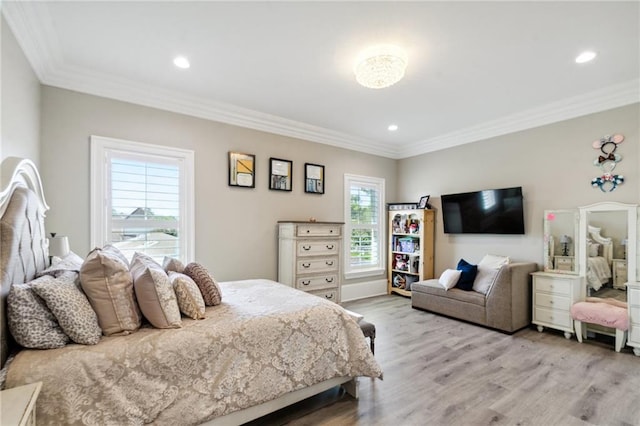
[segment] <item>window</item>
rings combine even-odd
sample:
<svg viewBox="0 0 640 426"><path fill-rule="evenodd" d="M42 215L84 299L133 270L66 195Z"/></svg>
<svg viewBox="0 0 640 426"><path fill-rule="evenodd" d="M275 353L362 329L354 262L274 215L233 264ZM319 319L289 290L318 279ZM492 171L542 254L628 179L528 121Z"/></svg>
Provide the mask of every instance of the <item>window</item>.
<svg viewBox="0 0 640 426"><path fill-rule="evenodd" d="M351 175L345 174L344 186L345 198L344 202L345 210L345 233L346 237L345 252L345 275L350 278L378 275L384 273L384 196L385 192L384 185L385 179Z"/></svg>
<svg viewBox="0 0 640 426"><path fill-rule="evenodd" d="M194 166L194 155L192 151L107 138L91 136L91 247L100 247L109 243L117 246L130 260L136 251L145 253L161 263L164 256L175 257L185 262L193 258L194 250Z"/></svg>

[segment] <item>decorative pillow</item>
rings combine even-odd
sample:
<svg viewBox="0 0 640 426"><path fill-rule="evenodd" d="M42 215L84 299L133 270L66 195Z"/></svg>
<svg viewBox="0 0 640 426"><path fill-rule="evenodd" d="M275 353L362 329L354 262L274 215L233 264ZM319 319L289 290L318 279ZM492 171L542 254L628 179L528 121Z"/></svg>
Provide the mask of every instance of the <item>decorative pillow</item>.
<svg viewBox="0 0 640 426"><path fill-rule="evenodd" d="M489 254L484 256L482 260L478 264L478 272L473 284L473 290L483 294L487 294L496 277L499 270L502 266L509 263L509 257L492 255Z"/></svg>
<svg viewBox="0 0 640 426"><path fill-rule="evenodd" d="M104 335L123 334L128 334L138 329L141 324L141 315L135 297L132 278L127 265L115 252L113 246L105 246L105 249L95 249L89 253L80 270L80 279L82 287L98 317L100 326Z"/></svg>
<svg viewBox="0 0 640 426"><path fill-rule="evenodd" d="M32 284L41 281L49 282L52 277L46 276L24 284L13 284L7 297L7 318L9 330L17 343L26 348L41 349L50 349L63 347L69 342L69 338L62 330L55 317L47 307L45 303L32 289Z"/></svg>
<svg viewBox="0 0 640 426"><path fill-rule="evenodd" d="M195 262L192 262L185 266L184 274L193 279L199 288L204 299L205 305L210 306L220 305L222 298L222 293L218 284L203 265Z"/></svg>
<svg viewBox="0 0 640 426"><path fill-rule="evenodd" d="M179 273L183 273L185 267L183 263L178 259L165 256L163 260L163 268L168 274L170 271L174 271Z"/></svg>
<svg viewBox="0 0 640 426"><path fill-rule="evenodd" d="M135 253L131 263L131 274L133 278L134 287L138 303L144 317L156 328L181 328L181 317L177 299L168 277L164 270L154 261L147 256L139 253Z"/></svg>
<svg viewBox="0 0 640 426"><path fill-rule="evenodd" d="M478 266L469 263L463 259L460 259L457 266L457 270L461 270L461 275L456 285L456 287L462 290L469 291L473 290L473 284L477 274L478 270Z"/></svg>
<svg viewBox="0 0 640 426"><path fill-rule="evenodd" d="M32 285L33 289L43 300L56 318L62 329L74 342L89 345L97 344L101 337L102 331L99 325L97 316L77 282L78 273L67 271L57 278L45 276L48 280L40 281Z"/></svg>
<svg viewBox="0 0 640 426"><path fill-rule="evenodd" d="M448 269L443 272L438 281L446 290L453 288L461 277L461 271L459 270Z"/></svg>
<svg viewBox="0 0 640 426"><path fill-rule="evenodd" d="M84 260L79 256L73 252L69 252L67 255L62 258L57 257L53 257L53 261L51 266L37 273L36 276L39 277L45 275L50 275L56 277L60 275L66 271L70 271L79 272Z"/></svg>
<svg viewBox="0 0 640 426"><path fill-rule="evenodd" d="M588 256L591 257L597 257L599 256L599 252L600 244L596 243L593 243L589 242L588 245Z"/></svg>
<svg viewBox="0 0 640 426"><path fill-rule="evenodd" d="M103 252L109 255L114 256L120 260L129 268L130 264L127 258L121 251L119 248L113 245L109 244L106 244L102 249Z"/></svg>
<svg viewBox="0 0 640 426"><path fill-rule="evenodd" d="M201 319L205 318L205 304L201 293L196 283L188 276L171 270L168 275L176 295L177 301L181 312L187 316L194 319Z"/></svg>

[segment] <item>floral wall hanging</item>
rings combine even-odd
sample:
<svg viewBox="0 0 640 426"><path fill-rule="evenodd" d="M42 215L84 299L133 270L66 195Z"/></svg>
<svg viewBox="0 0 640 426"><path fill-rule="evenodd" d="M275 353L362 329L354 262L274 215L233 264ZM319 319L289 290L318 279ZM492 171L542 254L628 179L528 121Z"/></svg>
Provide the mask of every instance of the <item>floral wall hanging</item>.
<svg viewBox="0 0 640 426"><path fill-rule="evenodd" d="M592 143L592 147L600 152L598 156L594 161L594 165L600 168L604 174L591 180L592 187L598 187L603 192L613 192L618 186L624 182L624 175L613 174L616 164L622 160L622 156L616 152L618 145L624 141L624 136L619 133L614 135L606 135Z"/></svg>

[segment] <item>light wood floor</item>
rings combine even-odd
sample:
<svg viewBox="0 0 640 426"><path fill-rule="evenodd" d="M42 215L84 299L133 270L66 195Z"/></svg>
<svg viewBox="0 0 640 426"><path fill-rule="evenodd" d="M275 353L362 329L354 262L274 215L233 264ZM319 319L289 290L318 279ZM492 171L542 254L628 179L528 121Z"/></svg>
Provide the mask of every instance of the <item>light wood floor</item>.
<svg viewBox="0 0 640 426"><path fill-rule="evenodd" d="M540 334L532 327L510 335L411 308L410 299L391 295L344 303L346 308L365 315L365 319L377 325L376 356L384 371L384 381L360 378L360 399L356 401L337 388L250 423L256 425L456 425L640 425L640 357L635 357L629 347L617 354L613 348L613 340L589 340L581 344L574 339L566 340L561 333L549 329Z"/></svg>

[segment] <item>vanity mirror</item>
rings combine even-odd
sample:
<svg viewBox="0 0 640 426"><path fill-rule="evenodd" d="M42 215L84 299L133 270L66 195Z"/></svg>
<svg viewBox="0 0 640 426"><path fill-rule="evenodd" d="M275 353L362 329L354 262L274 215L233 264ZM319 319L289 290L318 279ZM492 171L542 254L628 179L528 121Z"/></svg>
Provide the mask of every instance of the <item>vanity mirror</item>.
<svg viewBox="0 0 640 426"><path fill-rule="evenodd" d="M578 273L577 250L579 215L577 210L546 210L544 214L544 271L550 272L574 274Z"/></svg>
<svg viewBox="0 0 640 426"><path fill-rule="evenodd" d="M578 259L580 275L586 277L588 295L604 297L613 297L622 300L626 300L625 283L636 280L636 263L637 209L636 205L611 202L603 202L579 208L580 218L578 251L580 255Z"/></svg>

